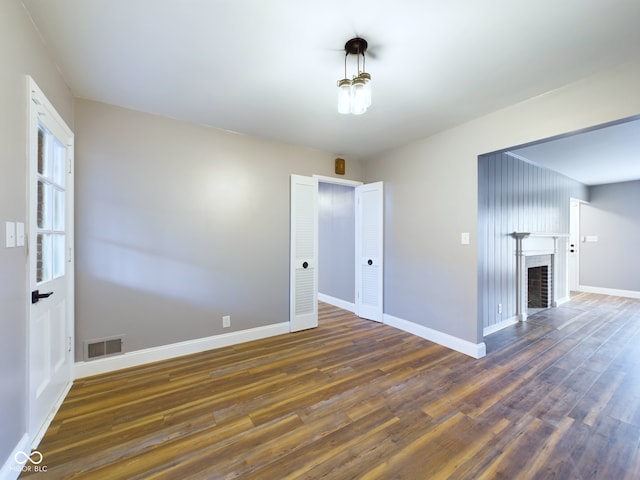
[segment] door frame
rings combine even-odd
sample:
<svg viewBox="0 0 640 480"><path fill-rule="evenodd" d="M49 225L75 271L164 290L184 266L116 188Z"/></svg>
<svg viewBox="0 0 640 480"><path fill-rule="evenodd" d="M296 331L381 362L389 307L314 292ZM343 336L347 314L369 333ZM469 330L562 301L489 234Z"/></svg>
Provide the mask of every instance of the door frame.
<svg viewBox="0 0 640 480"><path fill-rule="evenodd" d="M350 180L333 177L331 177L314 174L310 177L315 179L319 183L329 183L346 186L350 186L356 188L367 184L363 182ZM358 265L359 258L358 251L359 251L357 243L358 239L358 235L356 235L356 250L355 261L353 266L355 274L356 288L356 310L358 310L358 278L357 274L359 266ZM356 202L355 208L356 210L356 228L358 227L357 212L358 206ZM318 285L316 281L316 299L318 292ZM292 294L292 288L290 285L290 298ZM317 230L317 223L316 225L316 232ZM290 316L290 323L291 321L291 314ZM382 319L378 320L382 322Z"/></svg>
<svg viewBox="0 0 640 480"><path fill-rule="evenodd" d="M32 449L37 447L72 385L74 377L75 316L74 307L75 302L74 259L75 240L74 231L74 190L73 173L74 145L75 141L74 134L35 82L31 76L27 76L28 99L27 132L27 187L28 196L26 216L28 225L26 239L27 249L25 302L26 306L27 344L26 354L27 374L27 395L26 418L27 433ZM38 126L41 115L54 122L70 142L66 145L66 167L67 171L66 206L65 216L66 228L65 260L66 314L65 322L68 366L65 377L65 385L61 391L59 398L55 401L43 423L36 425L33 416L35 395L32 390L33 369L32 320L32 301L31 296L33 263L36 253L31 246L33 235L31 217L33 205L37 201L33 181L37 174Z"/></svg>
<svg viewBox="0 0 640 480"><path fill-rule="evenodd" d="M580 291L580 279L579 281L581 244L580 233L580 214L582 205L589 202L580 199L571 197L569 200L569 237L567 247L567 292L570 296L570 291ZM570 251L574 248L575 252Z"/></svg>
<svg viewBox="0 0 640 480"><path fill-rule="evenodd" d="M331 303L335 306L354 313L357 313L357 281L358 261L356 244L354 244L354 261L353 265L354 281L354 289L355 295L353 303L346 301L340 303L336 302ZM321 183L330 184L353 188L355 198L355 191L357 187L364 185L363 182L339 178L319 175L314 174L312 178L316 178L319 184ZM357 215L357 204L354 200L354 232L357 227L356 213ZM357 242L357 239L354 235L354 241Z"/></svg>

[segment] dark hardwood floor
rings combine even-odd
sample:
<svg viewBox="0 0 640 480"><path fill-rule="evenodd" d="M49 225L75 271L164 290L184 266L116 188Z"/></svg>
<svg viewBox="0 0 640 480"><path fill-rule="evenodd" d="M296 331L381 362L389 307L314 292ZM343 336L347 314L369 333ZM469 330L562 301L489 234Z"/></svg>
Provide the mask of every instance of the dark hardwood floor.
<svg viewBox="0 0 640 480"><path fill-rule="evenodd" d="M369 479L639 479L640 471L640 300L580 293L562 307L541 312L524 322L486 337L488 356L478 361L390 327L356 318L347 312L322 304L319 328L77 380L39 446L47 471L31 475L35 478L94 479L345 479L358 478Z"/></svg>

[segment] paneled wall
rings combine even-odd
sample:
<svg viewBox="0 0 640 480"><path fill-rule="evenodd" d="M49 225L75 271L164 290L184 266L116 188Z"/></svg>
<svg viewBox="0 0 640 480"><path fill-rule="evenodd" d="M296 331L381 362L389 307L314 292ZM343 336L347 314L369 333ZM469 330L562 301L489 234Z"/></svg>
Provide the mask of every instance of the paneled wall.
<svg viewBox="0 0 640 480"><path fill-rule="evenodd" d="M355 303L355 187L320 182L319 187L319 264L318 272L319 278L319 293L324 294L351 303Z"/></svg>
<svg viewBox="0 0 640 480"><path fill-rule="evenodd" d="M478 293L479 311L484 329L508 320L516 315L515 239L510 234L516 231L525 232L569 234L569 203L571 197L586 200L588 193L587 187L556 172L530 164L509 153L498 153L479 156L478 163ZM558 255L556 259L557 281L554 298L559 299L567 297L567 271L566 238L558 241Z"/></svg>

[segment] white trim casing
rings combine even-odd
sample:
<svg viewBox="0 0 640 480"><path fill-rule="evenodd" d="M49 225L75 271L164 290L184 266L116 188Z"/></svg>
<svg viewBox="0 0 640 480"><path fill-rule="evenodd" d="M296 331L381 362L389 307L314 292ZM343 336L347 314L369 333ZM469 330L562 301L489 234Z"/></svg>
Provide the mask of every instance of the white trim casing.
<svg viewBox="0 0 640 480"><path fill-rule="evenodd" d="M326 183L346 186L355 187L363 185L363 182L350 180L346 179L327 176L317 175L319 174L315 174L311 177L316 179L320 183Z"/></svg>
<svg viewBox="0 0 640 480"><path fill-rule="evenodd" d="M31 441L31 449L37 448L40 442L46 433L50 425L61 406L67 395L73 386L73 382L69 382L66 386L64 390L61 395L53 406L51 411L40 428ZM75 369L73 363L71 366L71 374L73 377Z"/></svg>
<svg viewBox="0 0 640 480"><path fill-rule="evenodd" d="M609 288L588 286L582 285L578 285L578 291L588 293L592 293L622 297L640 299L640 291L626 290L615 289Z"/></svg>
<svg viewBox="0 0 640 480"><path fill-rule="evenodd" d="M519 323L519 318L517 315L506 319L498 323L483 328L483 336L487 336L497 332L514 324Z"/></svg>
<svg viewBox="0 0 640 480"><path fill-rule="evenodd" d="M478 359L486 356L486 346L484 342L476 344L422 325L398 318L388 314L383 314L383 323L420 337L469 356Z"/></svg>
<svg viewBox="0 0 640 480"><path fill-rule="evenodd" d="M81 378L153 362L165 360L181 356L205 351L289 333L289 321L281 323L197 339L161 346L128 352L124 354L85 362L81 361L76 363L75 368L76 378Z"/></svg>

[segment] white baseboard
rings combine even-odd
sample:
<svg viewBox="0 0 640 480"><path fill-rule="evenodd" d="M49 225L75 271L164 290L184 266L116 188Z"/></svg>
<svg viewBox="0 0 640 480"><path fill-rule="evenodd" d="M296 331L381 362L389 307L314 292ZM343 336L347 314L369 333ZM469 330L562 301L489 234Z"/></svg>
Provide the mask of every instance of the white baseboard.
<svg viewBox="0 0 640 480"><path fill-rule="evenodd" d="M487 336L498 331L515 324L519 322L518 315L511 317L500 322L496 324L484 327L483 332L483 336Z"/></svg>
<svg viewBox="0 0 640 480"><path fill-rule="evenodd" d="M625 290L606 288L589 286L579 285L577 290L583 292L615 296L631 298L640 299L640 291Z"/></svg>
<svg viewBox="0 0 640 480"><path fill-rule="evenodd" d="M486 356L486 346L484 342L476 344L422 325L398 318L388 314L383 314L383 322L386 324L446 347L477 359Z"/></svg>
<svg viewBox="0 0 640 480"><path fill-rule="evenodd" d="M318 300L329 304L336 307L355 313L355 304L341 299L324 294L318 292Z"/></svg>
<svg viewBox="0 0 640 480"><path fill-rule="evenodd" d="M16 480L22 472L23 465L16 462L16 455L20 452L29 454L31 451L29 436L25 433L9 456L5 461L0 471L0 480Z"/></svg>
<svg viewBox="0 0 640 480"><path fill-rule="evenodd" d="M555 301L555 303L554 307L557 307L561 305L570 301L571 300L569 296L561 298Z"/></svg>
<svg viewBox="0 0 640 480"><path fill-rule="evenodd" d="M129 352L121 355L89 361L76 362L75 367L76 378L81 378L126 368L200 352L283 334L289 333L290 329L289 321L281 323L234 332L161 346Z"/></svg>
<svg viewBox="0 0 640 480"><path fill-rule="evenodd" d="M31 441L30 448L32 449L36 449L41 441L62 404L73 385L73 381L69 381L50 411L45 420L37 432L33 433L35 435Z"/></svg>

